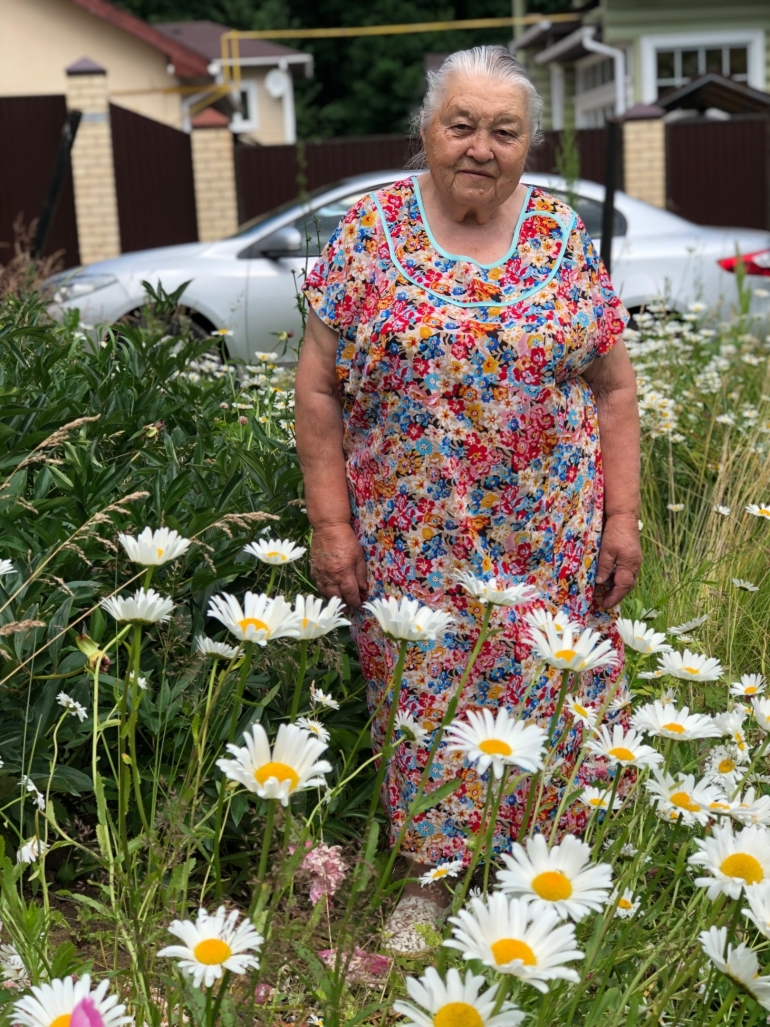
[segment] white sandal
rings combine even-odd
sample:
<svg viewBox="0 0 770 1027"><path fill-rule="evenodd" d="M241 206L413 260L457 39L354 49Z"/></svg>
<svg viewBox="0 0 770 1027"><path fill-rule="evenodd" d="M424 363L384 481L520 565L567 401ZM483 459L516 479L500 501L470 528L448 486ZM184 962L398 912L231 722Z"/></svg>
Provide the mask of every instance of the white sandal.
<svg viewBox="0 0 770 1027"><path fill-rule="evenodd" d="M426 896L409 895L402 898L387 920L383 930L384 949L396 955L415 956L429 951L430 947L416 927L420 924L434 928L444 921L449 911L448 907L444 907Z"/></svg>

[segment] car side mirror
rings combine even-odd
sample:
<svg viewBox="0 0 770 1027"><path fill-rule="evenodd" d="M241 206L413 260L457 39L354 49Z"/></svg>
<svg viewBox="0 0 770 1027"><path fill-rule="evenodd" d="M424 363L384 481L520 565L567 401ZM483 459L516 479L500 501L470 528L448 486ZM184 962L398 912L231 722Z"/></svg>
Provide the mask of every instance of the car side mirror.
<svg viewBox="0 0 770 1027"><path fill-rule="evenodd" d="M276 259L281 257L299 255L303 247L303 240L301 232L294 225L288 225L277 230L256 245L254 249L270 259Z"/></svg>

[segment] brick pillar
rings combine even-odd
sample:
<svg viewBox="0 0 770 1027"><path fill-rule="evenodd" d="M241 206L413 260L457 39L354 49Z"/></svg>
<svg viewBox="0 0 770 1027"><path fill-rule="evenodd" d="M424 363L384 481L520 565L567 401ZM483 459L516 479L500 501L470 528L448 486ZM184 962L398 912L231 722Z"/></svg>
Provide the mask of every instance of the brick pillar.
<svg viewBox="0 0 770 1027"><path fill-rule="evenodd" d="M109 112L106 70L86 56L67 69L67 104L69 109L78 109L83 113L71 155L76 216L81 260L84 265L118 256L121 251L118 213Z"/></svg>
<svg viewBox="0 0 770 1027"><path fill-rule="evenodd" d="M192 119L192 154L199 241L205 242L217 240L234 233L238 226L238 210L235 171L233 136L229 128L229 118L210 107L204 110Z"/></svg>
<svg viewBox="0 0 770 1027"><path fill-rule="evenodd" d="M663 209L666 209L666 168L664 111L660 107L637 104L625 114L623 128L624 166L624 191L629 195Z"/></svg>

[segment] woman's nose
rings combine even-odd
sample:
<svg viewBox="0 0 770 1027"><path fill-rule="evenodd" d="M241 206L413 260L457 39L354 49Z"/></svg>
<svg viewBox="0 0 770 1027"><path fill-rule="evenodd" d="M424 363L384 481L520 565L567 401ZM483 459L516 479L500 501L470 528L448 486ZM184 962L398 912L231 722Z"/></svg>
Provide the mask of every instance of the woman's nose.
<svg viewBox="0 0 770 1027"><path fill-rule="evenodd" d="M466 155L472 158L478 163L487 163L494 158L494 152L491 145L491 140L488 134L484 133L476 133L471 139L466 150Z"/></svg>

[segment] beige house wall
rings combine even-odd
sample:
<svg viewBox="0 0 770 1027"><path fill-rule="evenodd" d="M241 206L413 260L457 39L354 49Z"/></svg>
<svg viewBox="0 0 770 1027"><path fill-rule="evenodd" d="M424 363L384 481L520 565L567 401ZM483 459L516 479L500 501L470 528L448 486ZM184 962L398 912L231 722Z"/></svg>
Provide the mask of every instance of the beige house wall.
<svg viewBox="0 0 770 1027"><path fill-rule="evenodd" d="M0 96L62 94L67 92L66 68L86 55L108 70L110 99L131 110L177 128L182 126L180 94L161 92L166 88L178 86L180 80L168 73L166 56L145 43L65 0L0 0Z"/></svg>
<svg viewBox="0 0 770 1027"><path fill-rule="evenodd" d="M258 128L242 134L246 138L264 145L272 145L283 144L286 140L283 99L270 96L264 84L267 75L271 68L254 68L244 67L241 73L243 82L256 82L258 118Z"/></svg>

